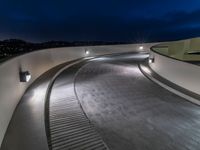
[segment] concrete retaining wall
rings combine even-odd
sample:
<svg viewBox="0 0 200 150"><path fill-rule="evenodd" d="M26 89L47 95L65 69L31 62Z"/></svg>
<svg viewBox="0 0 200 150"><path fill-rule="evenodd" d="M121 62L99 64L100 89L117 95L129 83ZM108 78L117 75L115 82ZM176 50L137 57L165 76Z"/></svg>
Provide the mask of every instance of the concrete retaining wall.
<svg viewBox="0 0 200 150"><path fill-rule="evenodd" d="M190 91L200 95L200 66L199 66L185 62L170 58L151 51L150 53L154 56L154 63L151 63L150 66L153 70L161 76L170 81Z"/></svg>

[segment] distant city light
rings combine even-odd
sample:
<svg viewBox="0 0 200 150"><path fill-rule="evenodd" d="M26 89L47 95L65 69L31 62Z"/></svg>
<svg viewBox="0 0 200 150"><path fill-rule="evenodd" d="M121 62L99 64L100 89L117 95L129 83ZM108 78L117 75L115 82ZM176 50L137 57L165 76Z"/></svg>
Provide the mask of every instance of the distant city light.
<svg viewBox="0 0 200 150"><path fill-rule="evenodd" d="M139 50L143 50L144 48L145 47L141 46L140 45Z"/></svg>

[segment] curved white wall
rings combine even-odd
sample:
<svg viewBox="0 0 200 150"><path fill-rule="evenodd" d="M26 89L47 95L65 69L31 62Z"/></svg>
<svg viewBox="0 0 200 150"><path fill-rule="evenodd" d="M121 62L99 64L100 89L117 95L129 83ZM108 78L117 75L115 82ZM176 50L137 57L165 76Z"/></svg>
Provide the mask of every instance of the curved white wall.
<svg viewBox="0 0 200 150"><path fill-rule="evenodd" d="M10 120L15 109L25 90L29 87L32 82L42 74L51 68L62 63L83 57L85 57L85 49L87 48L90 52L90 56L94 56L107 54L118 53L138 51L140 44L134 44L130 45L122 45L102 46L80 47L56 48L37 51L20 56L12 59L1 64L0 65L0 145L1 145L3 138ZM19 73L20 67L22 71L27 71L27 70L31 73L32 77L31 81L27 83L19 83ZM145 47L143 51L149 51L150 47L157 43L148 43L146 44L141 44Z"/></svg>
<svg viewBox="0 0 200 150"><path fill-rule="evenodd" d="M197 94L200 94L200 66L199 66L181 61L170 58L156 53L152 51L150 52L154 57L154 63L151 63L150 66L153 70L161 76L170 81L184 88Z"/></svg>

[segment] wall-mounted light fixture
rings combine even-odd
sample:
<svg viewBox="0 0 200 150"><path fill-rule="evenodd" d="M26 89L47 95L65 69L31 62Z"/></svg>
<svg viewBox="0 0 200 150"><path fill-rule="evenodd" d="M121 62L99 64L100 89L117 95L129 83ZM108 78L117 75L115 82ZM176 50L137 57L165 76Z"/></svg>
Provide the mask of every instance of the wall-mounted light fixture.
<svg viewBox="0 0 200 150"><path fill-rule="evenodd" d="M30 75L29 71L22 71L18 74L20 74L20 82L29 82L31 78L31 73Z"/></svg>
<svg viewBox="0 0 200 150"><path fill-rule="evenodd" d="M87 49L85 49L85 54L88 55L90 54L90 51Z"/></svg>
<svg viewBox="0 0 200 150"><path fill-rule="evenodd" d="M145 48L143 46L139 46L139 50L143 50Z"/></svg>
<svg viewBox="0 0 200 150"><path fill-rule="evenodd" d="M154 63L155 59L154 60L154 56L149 56L149 61L148 59L149 63Z"/></svg>

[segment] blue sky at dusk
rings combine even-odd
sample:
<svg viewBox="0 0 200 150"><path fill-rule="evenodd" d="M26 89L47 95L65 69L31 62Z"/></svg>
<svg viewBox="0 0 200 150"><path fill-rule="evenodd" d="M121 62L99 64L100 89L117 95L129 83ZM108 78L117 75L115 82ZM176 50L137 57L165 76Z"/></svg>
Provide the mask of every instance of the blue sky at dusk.
<svg viewBox="0 0 200 150"><path fill-rule="evenodd" d="M142 42L173 40L193 37L200 36L200 0L122 0L0 0L0 38L1 40L9 38L19 38L31 41L43 41L54 40L75 41L79 40L86 41L107 41Z"/></svg>

